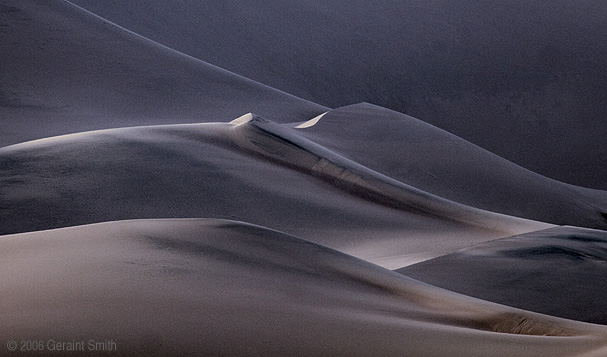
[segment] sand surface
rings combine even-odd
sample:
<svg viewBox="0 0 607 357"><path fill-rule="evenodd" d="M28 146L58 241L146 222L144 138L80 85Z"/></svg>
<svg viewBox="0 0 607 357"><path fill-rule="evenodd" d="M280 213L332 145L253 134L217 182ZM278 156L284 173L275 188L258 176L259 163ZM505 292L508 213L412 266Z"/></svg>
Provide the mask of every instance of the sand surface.
<svg viewBox="0 0 607 357"><path fill-rule="evenodd" d="M7 234L132 218L203 217L238 219L291 233L391 268L396 268L488 240L548 228L549 224L493 213L444 199L396 180L346 158L300 135L300 131L253 115L246 115L229 123L213 123L126 128L76 134L28 142L0 149L1 181L0 192L2 233Z"/></svg>
<svg viewBox="0 0 607 357"><path fill-rule="evenodd" d="M197 219L193 220L150 220L117 222L32 233L4 236L0 242L2 278L1 309L3 341L27 339L62 341L113 340L117 346L111 355L294 355L400 356L404 355L495 356L544 356L597 355L605 352L607 328L544 316L480 301L423 284L390 271L298 238L241 222Z"/></svg>
<svg viewBox="0 0 607 357"><path fill-rule="evenodd" d="M398 270L403 274L438 286L482 299L541 313L600 324L607 324L607 315L605 311L603 298L607 293L607 285L602 278L606 274L607 264L607 232L573 227L559 227L485 243L444 256Z"/></svg>
<svg viewBox="0 0 607 357"><path fill-rule="evenodd" d="M237 75L158 44L115 25L67 2L57 0L37 1L6 0L2 2L0 41L0 118L0 146L56 135L99 129L140 125L213 121L228 121L251 110L275 120L291 121L305 120L324 112L325 108Z"/></svg>
<svg viewBox="0 0 607 357"><path fill-rule="evenodd" d="M607 135L605 88L607 53L607 4L601 0L555 0L550 2L485 0L481 2L454 2L450 0L380 0L371 2L364 0L303 0L287 5L281 0L227 0L219 2L192 0L129 0L73 0L78 4L112 21L172 48L295 95L334 108L364 101L405 113L440 127L531 170L555 179L588 187L607 189L607 167L601 163L607 152L604 140Z"/></svg>
<svg viewBox="0 0 607 357"><path fill-rule="evenodd" d="M594 190L562 183L534 173L458 137L415 118L366 103L362 103L332 110L321 117L315 125L300 131L302 135L357 162L402 182L448 199L483 209L515 216L563 225L571 225L607 229L607 191Z"/></svg>
<svg viewBox="0 0 607 357"><path fill-rule="evenodd" d="M296 3L245 1L122 1L74 0L85 8L61 0L3 0L0 4L0 323L0 355L28 355L419 356L607 356L607 319L604 311L607 211L604 158L604 94L603 76L602 3L586 0L567 4L476 7L434 1L327 3L309 0ZM445 47L446 32L457 36Z"/></svg>

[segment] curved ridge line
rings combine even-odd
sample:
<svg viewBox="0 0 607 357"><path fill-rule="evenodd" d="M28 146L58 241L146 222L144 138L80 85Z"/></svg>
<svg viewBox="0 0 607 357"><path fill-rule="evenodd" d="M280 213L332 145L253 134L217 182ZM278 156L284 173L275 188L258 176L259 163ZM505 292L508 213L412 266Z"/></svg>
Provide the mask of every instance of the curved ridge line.
<svg viewBox="0 0 607 357"><path fill-rule="evenodd" d="M296 126L294 127L297 129L303 129L311 127L317 124L328 112L325 112L315 117Z"/></svg>
<svg viewBox="0 0 607 357"><path fill-rule="evenodd" d="M362 198L393 208L417 211L434 215L445 220L465 223L497 230L497 226L515 220L519 223L532 223L533 221L483 210L446 199L429 193L391 178L342 156L310 140L300 136L285 127L266 120L247 123L241 130L252 130L253 132L239 132L233 140L244 149L283 165L317 176L337 187L353 193ZM290 153L300 156L298 161L288 157ZM283 148L277 147L275 142L282 143ZM288 147L294 148L300 152L295 152Z"/></svg>

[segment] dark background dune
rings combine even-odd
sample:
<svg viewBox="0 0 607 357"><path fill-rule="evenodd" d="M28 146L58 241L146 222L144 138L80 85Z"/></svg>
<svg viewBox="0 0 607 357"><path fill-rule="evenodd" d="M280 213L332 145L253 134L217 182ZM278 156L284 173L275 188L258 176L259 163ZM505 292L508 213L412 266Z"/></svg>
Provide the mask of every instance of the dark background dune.
<svg viewBox="0 0 607 357"><path fill-rule="evenodd" d="M359 163L390 177L417 188L447 199L494 212L556 224L563 224L602 229L607 229L607 192L579 187L552 180L527 170L443 130L412 117L369 104L358 104L330 110L315 126L299 130L301 134Z"/></svg>
<svg viewBox="0 0 607 357"><path fill-rule="evenodd" d="M311 0L293 2L252 0L219 2L191 0L164 1L74 0L77 4L147 37L203 60L293 94L330 107L334 107L366 101L417 117L436 125L534 171L562 181L594 188L607 189L607 166L600 164L607 153L604 139L607 135L606 67L607 57L607 4L598 0L535 2L521 0L469 2L435 1L325 1Z"/></svg>

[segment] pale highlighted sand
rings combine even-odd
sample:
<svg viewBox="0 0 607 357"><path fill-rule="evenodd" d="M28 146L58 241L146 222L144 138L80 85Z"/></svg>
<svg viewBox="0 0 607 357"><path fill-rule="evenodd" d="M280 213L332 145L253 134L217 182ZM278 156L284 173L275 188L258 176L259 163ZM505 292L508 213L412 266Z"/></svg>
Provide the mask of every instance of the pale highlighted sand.
<svg viewBox="0 0 607 357"><path fill-rule="evenodd" d="M327 112L324 113L319 115L314 118L302 123L295 126L295 128L300 129L310 128L311 127L318 123L326 113Z"/></svg>
<svg viewBox="0 0 607 357"><path fill-rule="evenodd" d="M47 231L4 236L0 241L1 297L1 339L116 340L116 355L144 354L165 355L274 355L429 356L600 356L607 352L607 328L545 316L492 304L432 287L341 253L283 233L244 223L224 220L192 219L188 220L145 220L114 222Z"/></svg>

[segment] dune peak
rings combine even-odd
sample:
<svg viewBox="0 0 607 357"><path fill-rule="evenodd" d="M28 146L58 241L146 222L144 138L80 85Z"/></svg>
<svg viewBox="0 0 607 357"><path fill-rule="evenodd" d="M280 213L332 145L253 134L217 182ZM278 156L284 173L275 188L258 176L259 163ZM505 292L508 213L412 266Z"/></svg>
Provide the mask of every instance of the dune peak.
<svg viewBox="0 0 607 357"><path fill-rule="evenodd" d="M303 129L311 127L317 124L324 115L325 115L329 112L325 112L315 117L296 126L294 127L297 129Z"/></svg>
<svg viewBox="0 0 607 357"><path fill-rule="evenodd" d="M258 115L253 113L247 113L229 122L229 124L236 125L236 126L244 124L251 122L258 122L265 121L267 120Z"/></svg>
<svg viewBox="0 0 607 357"><path fill-rule="evenodd" d="M230 124L236 125L240 125L248 122L252 120L253 118L253 114L251 113L247 113L231 121L230 120Z"/></svg>

